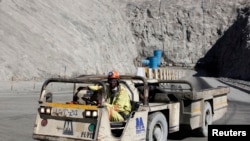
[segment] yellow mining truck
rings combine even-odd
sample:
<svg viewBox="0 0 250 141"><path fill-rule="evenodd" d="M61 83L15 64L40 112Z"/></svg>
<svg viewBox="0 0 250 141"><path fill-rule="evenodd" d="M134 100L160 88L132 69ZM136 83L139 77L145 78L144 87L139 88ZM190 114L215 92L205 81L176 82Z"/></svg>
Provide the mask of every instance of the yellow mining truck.
<svg viewBox="0 0 250 141"><path fill-rule="evenodd" d="M144 140L151 141L167 141L168 134L179 131L183 124L187 126L204 136L208 135L208 125L222 117L227 112L227 95L229 92L229 87L221 87L198 91L195 90L190 82L182 80L150 80L140 76L121 75L120 84L125 86L129 90L132 107L132 111L127 119L123 122L113 122L109 121L109 115L105 105L107 85L107 76L84 75L74 78L51 78L45 81L42 87L39 100L39 105L37 115L35 121L33 133L33 139L38 140L89 141L140 141ZM84 89L90 85L98 85L102 86L102 90L96 92Z"/></svg>

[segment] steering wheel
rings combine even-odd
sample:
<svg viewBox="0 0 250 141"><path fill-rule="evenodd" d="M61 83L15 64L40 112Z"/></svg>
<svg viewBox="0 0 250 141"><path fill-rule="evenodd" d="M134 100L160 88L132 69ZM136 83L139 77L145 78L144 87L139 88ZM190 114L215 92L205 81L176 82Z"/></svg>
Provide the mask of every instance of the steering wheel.
<svg viewBox="0 0 250 141"><path fill-rule="evenodd" d="M96 105L97 105L97 102L93 100L89 99L91 98L82 97L82 101L83 99L87 104Z"/></svg>

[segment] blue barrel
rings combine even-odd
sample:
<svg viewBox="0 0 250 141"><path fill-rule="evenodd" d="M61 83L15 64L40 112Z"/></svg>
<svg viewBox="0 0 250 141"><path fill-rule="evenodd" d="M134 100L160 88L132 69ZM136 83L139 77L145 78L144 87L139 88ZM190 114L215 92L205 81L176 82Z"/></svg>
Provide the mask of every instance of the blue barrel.
<svg viewBox="0 0 250 141"><path fill-rule="evenodd" d="M157 64L159 67L161 64L162 50L154 50L154 56L158 58L157 61L158 59Z"/></svg>
<svg viewBox="0 0 250 141"><path fill-rule="evenodd" d="M148 59L145 59L141 60L143 66L148 66L150 62Z"/></svg>
<svg viewBox="0 0 250 141"><path fill-rule="evenodd" d="M152 56L153 57L149 57L149 67L154 69L158 67L158 57Z"/></svg>

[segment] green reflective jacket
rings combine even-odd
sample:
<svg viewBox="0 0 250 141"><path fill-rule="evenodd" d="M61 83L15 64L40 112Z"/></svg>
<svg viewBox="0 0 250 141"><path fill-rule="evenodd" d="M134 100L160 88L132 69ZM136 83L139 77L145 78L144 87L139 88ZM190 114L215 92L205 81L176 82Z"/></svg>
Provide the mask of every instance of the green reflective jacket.
<svg viewBox="0 0 250 141"><path fill-rule="evenodd" d="M108 88L107 95L107 104L106 104L107 106L112 108L116 111L120 113L125 113L123 114L128 115L131 111L131 106L129 93L128 88L127 90L124 86L120 85L119 86L118 91L116 93L111 104L109 104L111 101L111 93ZM103 87L100 86L90 86L88 87L92 90L98 90Z"/></svg>

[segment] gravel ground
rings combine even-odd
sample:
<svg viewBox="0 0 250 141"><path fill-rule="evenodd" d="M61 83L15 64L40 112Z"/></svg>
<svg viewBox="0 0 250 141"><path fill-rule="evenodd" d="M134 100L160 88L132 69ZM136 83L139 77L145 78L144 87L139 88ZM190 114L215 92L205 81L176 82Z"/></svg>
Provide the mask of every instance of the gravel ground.
<svg viewBox="0 0 250 141"><path fill-rule="evenodd" d="M228 85L235 88L239 89L248 93L250 93L250 81L239 80L235 79L227 78L218 78L219 81Z"/></svg>

